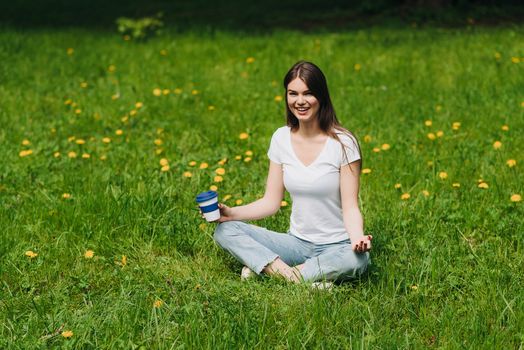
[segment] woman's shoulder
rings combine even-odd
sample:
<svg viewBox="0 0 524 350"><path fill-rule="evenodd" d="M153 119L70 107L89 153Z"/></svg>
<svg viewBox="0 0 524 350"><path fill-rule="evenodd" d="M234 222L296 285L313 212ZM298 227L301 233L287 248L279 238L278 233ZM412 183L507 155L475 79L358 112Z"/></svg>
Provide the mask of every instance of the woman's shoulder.
<svg viewBox="0 0 524 350"><path fill-rule="evenodd" d="M346 145L349 145L358 144L358 142L356 138L353 133L346 129L342 128L340 129L334 129L333 131L341 142Z"/></svg>
<svg viewBox="0 0 524 350"><path fill-rule="evenodd" d="M273 136L275 138L281 138L288 134L290 129L287 125L283 125L285 126L280 127L274 131Z"/></svg>

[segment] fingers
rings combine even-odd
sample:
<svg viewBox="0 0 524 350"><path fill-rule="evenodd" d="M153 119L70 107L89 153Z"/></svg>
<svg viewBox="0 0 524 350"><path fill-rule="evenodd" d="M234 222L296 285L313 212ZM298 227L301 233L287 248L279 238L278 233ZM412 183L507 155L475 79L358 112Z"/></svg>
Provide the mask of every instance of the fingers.
<svg viewBox="0 0 524 350"><path fill-rule="evenodd" d="M359 240L353 244L353 249L355 252L362 253L371 250L371 241L372 237L370 235Z"/></svg>

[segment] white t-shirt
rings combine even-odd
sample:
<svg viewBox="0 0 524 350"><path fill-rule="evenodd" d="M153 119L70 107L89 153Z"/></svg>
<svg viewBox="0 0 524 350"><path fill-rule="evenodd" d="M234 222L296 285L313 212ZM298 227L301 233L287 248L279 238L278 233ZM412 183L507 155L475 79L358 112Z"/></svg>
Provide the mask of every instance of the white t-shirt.
<svg viewBox="0 0 524 350"><path fill-rule="evenodd" d="M273 134L268 152L269 159L278 164L282 164L284 185L286 189L290 194L292 201L292 211L290 219L290 233L302 239L318 244L322 244L338 242L349 238L343 223L340 189L340 167L360 159L357 143L355 139L343 133L337 133L344 146L348 158L344 156L341 144L335 139L328 137L323 149L314 161L307 167L298 159L292 147L291 140L291 127L285 126L276 130Z"/></svg>

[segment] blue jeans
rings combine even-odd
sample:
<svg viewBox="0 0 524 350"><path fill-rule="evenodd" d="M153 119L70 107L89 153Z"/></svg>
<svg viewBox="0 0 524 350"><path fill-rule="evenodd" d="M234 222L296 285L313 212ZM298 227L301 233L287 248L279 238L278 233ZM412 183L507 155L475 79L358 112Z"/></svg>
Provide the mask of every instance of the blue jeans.
<svg viewBox="0 0 524 350"><path fill-rule="evenodd" d="M365 271L370 261L369 253L357 253L353 251L349 239L338 242L326 244L315 244L298 238L288 233L283 234L268 230L264 228L238 221L231 221L218 224L215 230L214 239L222 248L230 253L243 264L258 274L270 263L278 257L291 267L300 264L304 264L301 274L304 281L315 281L324 280L341 281L357 277Z"/></svg>

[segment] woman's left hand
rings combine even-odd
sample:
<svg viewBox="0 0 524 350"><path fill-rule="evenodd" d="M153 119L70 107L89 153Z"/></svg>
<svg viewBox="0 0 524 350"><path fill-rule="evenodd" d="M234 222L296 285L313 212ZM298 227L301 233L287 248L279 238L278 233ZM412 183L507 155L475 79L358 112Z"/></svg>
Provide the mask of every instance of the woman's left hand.
<svg viewBox="0 0 524 350"><path fill-rule="evenodd" d="M363 253L368 251L371 250L371 242L373 237L370 235L364 235L352 240L352 250L358 253Z"/></svg>

